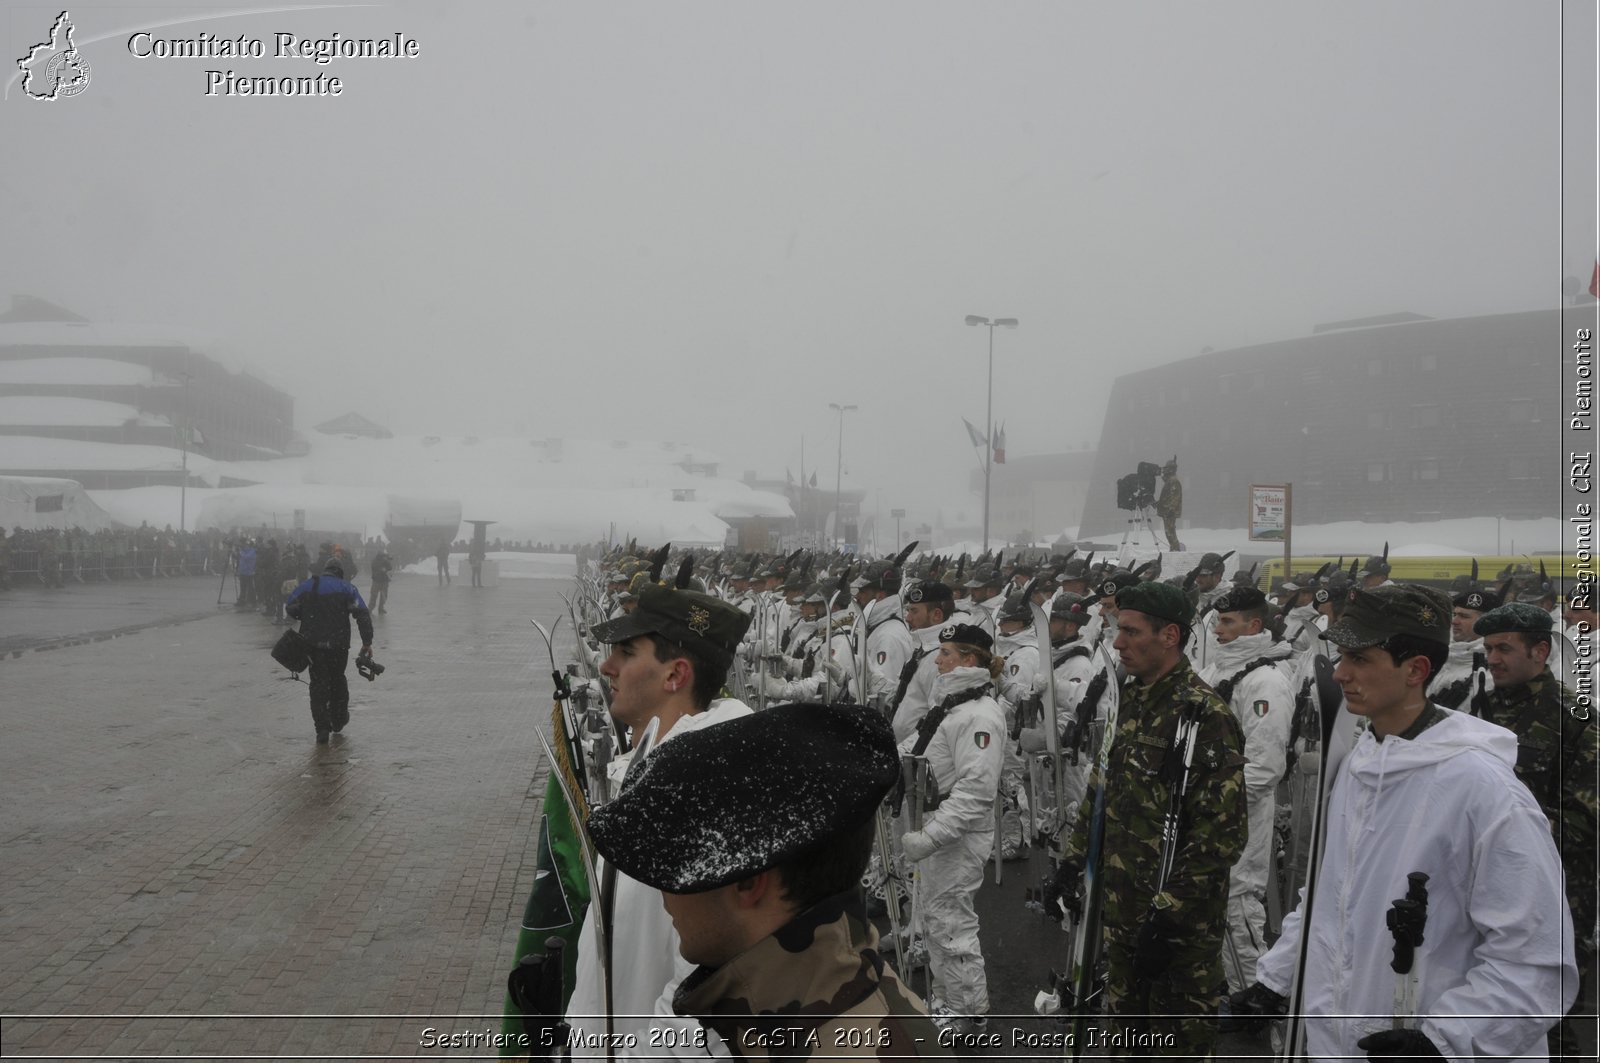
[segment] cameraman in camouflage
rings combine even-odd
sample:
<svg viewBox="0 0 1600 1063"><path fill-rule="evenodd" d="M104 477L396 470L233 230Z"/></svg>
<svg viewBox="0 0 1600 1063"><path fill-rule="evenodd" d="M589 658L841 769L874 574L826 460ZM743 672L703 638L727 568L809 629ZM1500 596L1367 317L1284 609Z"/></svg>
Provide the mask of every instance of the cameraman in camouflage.
<svg viewBox="0 0 1600 1063"><path fill-rule="evenodd" d="M1182 484L1177 477L1177 463L1175 455L1162 469L1162 487L1155 504L1156 513L1162 518L1169 550L1180 551L1184 548L1177 535L1176 522L1182 516L1183 508Z"/></svg>

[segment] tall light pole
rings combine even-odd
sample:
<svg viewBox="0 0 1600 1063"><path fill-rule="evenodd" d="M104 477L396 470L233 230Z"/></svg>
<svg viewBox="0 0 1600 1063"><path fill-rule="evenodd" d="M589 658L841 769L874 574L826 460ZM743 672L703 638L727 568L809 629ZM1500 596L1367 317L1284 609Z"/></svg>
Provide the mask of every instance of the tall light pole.
<svg viewBox="0 0 1600 1063"><path fill-rule="evenodd" d="M853 404L842 405L835 403L829 403L830 409L837 411L839 415L838 444L838 456L836 472L835 524L834 547L838 549L842 527L842 512L841 508L842 490L842 437L844 418L844 413L856 410L857 406Z"/></svg>
<svg viewBox="0 0 1600 1063"><path fill-rule="evenodd" d="M975 315L967 315L964 322L969 326L986 326L989 330L988 357L988 374L985 457L984 466L983 549L986 553L989 547L990 513L990 486L994 445L992 414L993 342L993 335L995 327L1015 328L1019 325L1016 318L999 318L991 319Z"/></svg>

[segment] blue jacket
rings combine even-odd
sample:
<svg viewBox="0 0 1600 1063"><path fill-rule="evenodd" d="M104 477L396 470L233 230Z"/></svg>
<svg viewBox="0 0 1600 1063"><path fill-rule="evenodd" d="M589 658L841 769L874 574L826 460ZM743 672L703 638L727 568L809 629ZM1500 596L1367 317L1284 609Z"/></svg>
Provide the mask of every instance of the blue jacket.
<svg viewBox="0 0 1600 1063"><path fill-rule="evenodd" d="M285 603L287 616L300 621L300 632L308 641L322 649L348 649L350 644L349 618L354 617L364 645L370 645L373 639L373 627L368 607L356 587L345 579L321 573L302 582L291 593Z"/></svg>
<svg viewBox="0 0 1600 1063"><path fill-rule="evenodd" d="M238 566L238 574L242 576L249 576L254 574L256 565L257 555L254 547L244 547L239 551Z"/></svg>

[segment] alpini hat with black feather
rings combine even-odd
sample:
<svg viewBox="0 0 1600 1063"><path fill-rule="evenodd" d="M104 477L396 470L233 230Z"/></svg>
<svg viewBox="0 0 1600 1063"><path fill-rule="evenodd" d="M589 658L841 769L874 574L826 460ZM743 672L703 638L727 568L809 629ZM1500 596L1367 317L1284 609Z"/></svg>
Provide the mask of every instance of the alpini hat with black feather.
<svg viewBox="0 0 1600 1063"><path fill-rule="evenodd" d="M710 891L805 857L868 822L899 776L899 761L892 732L880 713L855 705L787 704L675 736L658 747L619 796L590 814L588 829L596 850L620 871L649 886L674 894Z"/></svg>

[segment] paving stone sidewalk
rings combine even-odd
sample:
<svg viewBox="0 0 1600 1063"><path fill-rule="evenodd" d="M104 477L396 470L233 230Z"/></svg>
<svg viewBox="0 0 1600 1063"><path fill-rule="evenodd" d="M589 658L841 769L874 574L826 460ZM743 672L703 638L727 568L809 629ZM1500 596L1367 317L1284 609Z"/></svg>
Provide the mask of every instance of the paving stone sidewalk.
<svg viewBox="0 0 1600 1063"><path fill-rule="evenodd" d="M351 673L352 724L331 746L316 747L304 685L291 681L266 655L281 629L255 615L213 610L206 619L0 660L5 740L0 750L0 939L7 961L0 972L0 1041L7 1056L322 1057L493 1056L492 1047L445 1051L426 1045L428 1028L471 1036L495 1031L522 906L532 885L535 833L544 776L532 730L549 712L548 658L528 620L558 616L563 581L521 580L482 590L405 577L395 582L389 615L377 617L376 655L389 669L376 684ZM93 589L107 609L139 609L140 587Z"/></svg>

